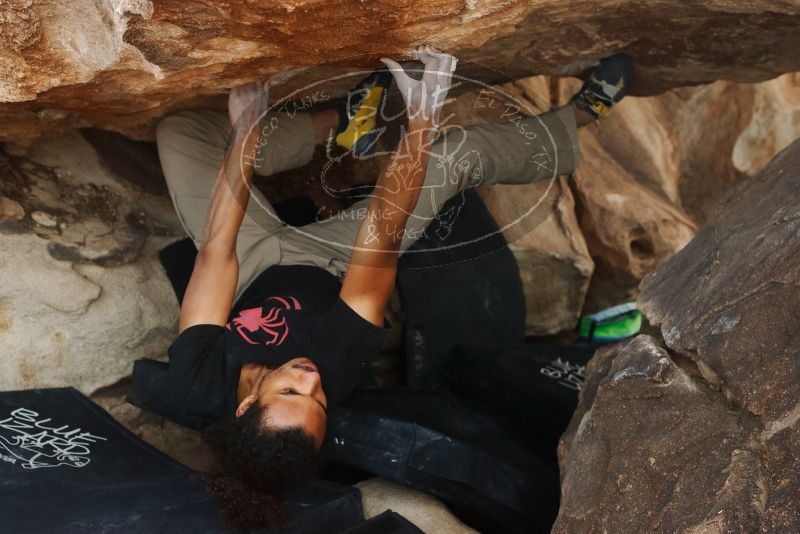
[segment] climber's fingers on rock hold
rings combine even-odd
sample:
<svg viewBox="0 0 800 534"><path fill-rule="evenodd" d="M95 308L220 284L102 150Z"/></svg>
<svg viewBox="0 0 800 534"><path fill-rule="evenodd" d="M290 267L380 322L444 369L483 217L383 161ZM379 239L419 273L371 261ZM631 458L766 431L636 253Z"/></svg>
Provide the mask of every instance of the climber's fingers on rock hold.
<svg viewBox="0 0 800 534"><path fill-rule="evenodd" d="M422 81L427 86L426 91L439 93L447 91L451 84L452 75L455 70L457 63L457 59L452 55L440 52L431 47L427 47L419 53L425 65Z"/></svg>
<svg viewBox="0 0 800 534"><path fill-rule="evenodd" d="M259 81L251 82L235 87L230 90L228 97L228 111L231 124L236 128L249 128L260 119L267 110L268 106L268 96L269 82Z"/></svg>
<svg viewBox="0 0 800 534"><path fill-rule="evenodd" d="M457 60L454 56L440 51L429 45L425 45L417 48L414 52L414 56L418 58L425 66L427 71L434 72L447 75L452 73L456 69Z"/></svg>
<svg viewBox="0 0 800 534"><path fill-rule="evenodd" d="M425 69L422 80L423 90L426 94L426 111L431 114L434 123L438 123L440 113L452 84L452 76L457 64L457 59L452 55L440 52L432 47L428 46L419 52L425 63Z"/></svg>
<svg viewBox="0 0 800 534"><path fill-rule="evenodd" d="M247 99L251 102L262 95L264 92L268 91L268 81L257 80L259 81L249 82L235 87L230 90L230 94L234 95L243 100Z"/></svg>
<svg viewBox="0 0 800 534"><path fill-rule="evenodd" d="M429 45L422 45L412 50L411 56L415 59L419 60L427 66L431 62L437 60L438 51Z"/></svg>
<svg viewBox="0 0 800 534"><path fill-rule="evenodd" d="M381 61L387 66L394 77L399 90L406 105L406 112L409 118L416 117L419 115L425 100L424 91L424 82L410 78L401 65L394 61L387 58L382 58Z"/></svg>
<svg viewBox="0 0 800 534"><path fill-rule="evenodd" d="M400 92L406 104L408 113L411 114L412 108L416 108L422 97L423 90L423 82L414 79L410 77L399 63L387 58L382 58L381 61L387 66L394 77Z"/></svg>
<svg viewBox="0 0 800 534"><path fill-rule="evenodd" d="M452 74L455 69L457 61L454 56L440 52L430 46L420 46L413 51L412 56L418 59L424 63L425 69L421 80L410 78L401 65L394 61L386 58L381 60L389 69L395 78L399 89L407 106L407 112L410 118L417 118L431 121L436 125L441 110L451 85Z"/></svg>
<svg viewBox="0 0 800 534"><path fill-rule="evenodd" d="M394 77L401 91L406 87L407 87L412 80L406 73L401 65L395 61L387 58L381 58L381 62L385 64Z"/></svg>

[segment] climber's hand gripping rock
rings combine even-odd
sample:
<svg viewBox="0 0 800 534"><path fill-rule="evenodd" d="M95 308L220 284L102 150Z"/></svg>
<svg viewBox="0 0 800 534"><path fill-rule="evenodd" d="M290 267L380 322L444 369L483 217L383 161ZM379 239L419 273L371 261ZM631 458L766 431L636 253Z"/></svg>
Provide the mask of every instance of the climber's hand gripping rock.
<svg viewBox="0 0 800 534"><path fill-rule="evenodd" d="M232 127L238 133L245 134L267 113L270 81L257 81L244 84L230 90L228 98L228 112Z"/></svg>
<svg viewBox="0 0 800 534"><path fill-rule="evenodd" d="M389 69L395 79L406 104L406 109L410 122L425 123L433 127L438 126L439 117L452 81L452 76L457 64L457 59L452 55L440 52L432 47L427 45L418 47L412 55L415 59L419 59L425 67L421 80L412 79L399 64L391 59L384 58L380 59Z"/></svg>

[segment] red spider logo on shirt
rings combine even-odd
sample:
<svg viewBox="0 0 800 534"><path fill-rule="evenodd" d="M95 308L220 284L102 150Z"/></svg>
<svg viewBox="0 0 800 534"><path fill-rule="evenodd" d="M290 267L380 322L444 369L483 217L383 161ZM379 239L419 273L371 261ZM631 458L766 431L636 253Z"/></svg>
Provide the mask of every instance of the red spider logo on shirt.
<svg viewBox="0 0 800 534"><path fill-rule="evenodd" d="M256 345L261 342L252 340L250 335L262 331L268 336L265 345L279 345L288 337L289 329L283 314L286 310L292 311L301 309L300 303L293 297L283 297L273 296L265 299L265 306L243 310L237 316L225 326L232 331L232 324L241 337L250 344Z"/></svg>

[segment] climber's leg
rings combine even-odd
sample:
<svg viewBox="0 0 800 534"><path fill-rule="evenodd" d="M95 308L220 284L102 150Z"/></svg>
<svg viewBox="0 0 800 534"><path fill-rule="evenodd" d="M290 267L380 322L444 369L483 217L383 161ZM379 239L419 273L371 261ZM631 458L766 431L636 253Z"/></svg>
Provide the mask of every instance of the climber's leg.
<svg viewBox="0 0 800 534"><path fill-rule="evenodd" d="M553 179L559 175L572 173L578 161L578 143L574 107L568 106L537 116L525 118L513 123L492 124L450 129L432 147L424 186L416 207L406 225L401 249L405 250L428 232L448 231L458 213L457 209L440 214L442 206L451 198L467 188L485 184L520 184L540 180ZM281 235L281 264L311 264L324 268L337 275L344 275L356 234L367 211L368 199L362 199L343 214L298 229L288 228Z"/></svg>
<svg viewBox="0 0 800 534"><path fill-rule="evenodd" d="M180 221L196 245L200 247L211 195L225 152L225 145L231 127L226 113L213 111L186 111L162 119L157 129L158 150L170 194ZM256 157L255 173L266 175L303 165L311 159L315 141L321 142L327 135L322 135L323 127L315 128L315 122L325 123L326 115L321 115L319 121L313 121L309 114L296 114L291 117L281 114L267 114L261 125L266 142ZM278 262L280 257L276 234L284 225L266 198L257 188L252 187L250 198L237 240L237 254L240 264L238 295L264 269Z"/></svg>
<svg viewBox="0 0 800 534"><path fill-rule="evenodd" d="M186 111L167 117L160 122L157 129L157 141L159 154L169 190L179 216L187 232L199 247L209 201L226 149L226 141L230 132L230 123L226 113L213 111ZM262 121L261 130L265 143L255 157L255 173L264 176L304 165L310 161L314 148L315 135L311 117L307 114L286 115L269 113ZM280 228L282 224L273 214L273 210L264 196L257 188L253 188L240 234L240 238L251 233L257 235Z"/></svg>
<svg viewBox="0 0 800 534"><path fill-rule="evenodd" d="M469 187L485 184L522 184L555 178L563 174L571 174L577 166L579 155L577 128L606 115L627 93L632 82L633 68L630 58L621 53L601 60L581 89L567 106L541 115L502 124L488 124L465 128L452 128L432 146L423 192L404 229L401 250L405 251L418 239L433 232L440 236L447 235L460 210L458 205L442 213L442 207L447 201ZM308 263L320 266L340 276L345 272L352 244L367 210L368 198L356 204L345 214L297 230L289 228L281 237L282 263Z"/></svg>
<svg viewBox="0 0 800 534"><path fill-rule="evenodd" d="M633 64L626 54L615 54L602 60L567 106L538 116L503 124L488 124L450 132L434 145L423 192L413 213L407 224L402 249L406 250L417 238L434 231L441 237L448 234L460 210L459 206L452 207L445 213L441 212L442 204L466 188L484 184L521 184L550 179L573 172L579 160L577 128L609 114L612 108L627 94L633 79Z"/></svg>
<svg viewBox="0 0 800 534"><path fill-rule="evenodd" d="M578 92L573 97L569 103L576 109L578 126L583 126L601 117L607 116L613 107L627 94L633 81L633 64L630 58L624 53L618 53L602 59Z"/></svg>
<svg viewBox="0 0 800 534"><path fill-rule="evenodd" d="M424 188L414 211L408 220L401 250L405 251L419 238L434 232L441 237L448 235L463 203L442 212L443 205L450 199L468 188L484 185L503 184L523 184L536 181L551 180L574 171L580 158L574 109L569 106L540 115L526 118L514 123L487 124L451 131L433 146Z"/></svg>

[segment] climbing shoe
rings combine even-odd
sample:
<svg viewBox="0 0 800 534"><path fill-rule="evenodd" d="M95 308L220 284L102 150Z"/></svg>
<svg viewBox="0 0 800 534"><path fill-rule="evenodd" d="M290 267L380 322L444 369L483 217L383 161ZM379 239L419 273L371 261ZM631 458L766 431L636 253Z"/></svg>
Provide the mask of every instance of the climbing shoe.
<svg viewBox="0 0 800 534"><path fill-rule="evenodd" d="M581 318L579 325L579 335L584 341L595 342L607 342L621 340L639 333L642 323L642 314L637 310L635 301L618 305Z"/></svg>
<svg viewBox="0 0 800 534"><path fill-rule="evenodd" d="M603 58L579 91L572 99L578 108L590 114L596 118L607 116L614 105L620 101L627 93L633 80L633 64L630 58L624 53L618 53L611 56Z"/></svg>
<svg viewBox="0 0 800 534"><path fill-rule="evenodd" d="M391 73L386 69L381 69L374 72L349 92L346 99L336 106L339 116L339 124L337 130L327 141L326 148L329 155L338 150L349 151L357 157L363 157L372 153L379 134L377 127L377 119L388 88L392 80Z"/></svg>

